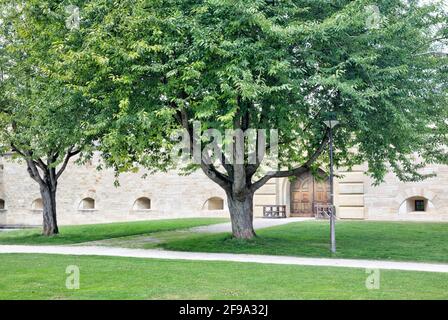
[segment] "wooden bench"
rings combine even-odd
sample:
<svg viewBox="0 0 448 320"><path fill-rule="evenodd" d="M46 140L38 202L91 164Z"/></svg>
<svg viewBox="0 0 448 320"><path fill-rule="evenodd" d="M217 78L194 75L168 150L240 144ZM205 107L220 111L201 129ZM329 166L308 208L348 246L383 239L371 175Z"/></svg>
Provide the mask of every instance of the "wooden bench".
<svg viewBox="0 0 448 320"><path fill-rule="evenodd" d="M286 218L286 205L263 205L263 218Z"/></svg>

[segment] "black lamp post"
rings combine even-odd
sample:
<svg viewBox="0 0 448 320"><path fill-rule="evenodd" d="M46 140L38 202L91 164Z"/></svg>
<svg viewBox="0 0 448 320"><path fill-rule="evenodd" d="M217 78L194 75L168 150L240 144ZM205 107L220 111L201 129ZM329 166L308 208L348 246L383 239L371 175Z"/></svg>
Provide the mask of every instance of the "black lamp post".
<svg viewBox="0 0 448 320"><path fill-rule="evenodd" d="M334 187L333 180L334 176L333 167L333 128L339 124L339 121L335 120L333 115L332 117L331 115L330 120L324 121L329 129L329 142L330 164L330 200L331 204L330 217L330 234L331 252L336 254L336 241L335 230L336 214L336 210L334 204Z"/></svg>

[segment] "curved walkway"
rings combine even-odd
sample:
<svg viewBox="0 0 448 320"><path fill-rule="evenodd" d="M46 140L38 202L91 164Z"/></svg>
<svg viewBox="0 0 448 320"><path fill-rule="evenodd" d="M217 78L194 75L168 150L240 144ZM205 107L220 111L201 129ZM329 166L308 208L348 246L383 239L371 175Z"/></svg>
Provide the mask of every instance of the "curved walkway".
<svg viewBox="0 0 448 320"><path fill-rule="evenodd" d="M282 225L289 224L289 223L306 221L315 220L315 218L290 217L289 217L287 218L276 219L256 218L253 219L253 226L255 230ZM188 229L193 232L206 233L217 233L232 232L231 222L226 222L224 223L214 224L210 225L195 227Z"/></svg>
<svg viewBox="0 0 448 320"><path fill-rule="evenodd" d="M259 255L239 254L186 252L158 250L132 249L110 247L88 246L38 246L16 245L0 245L0 253L22 253L45 254L79 255L102 256L167 259L185 260L247 262L269 264L280 264L310 266L345 267L356 268L383 269L414 271L437 272L448 273L448 264L421 263L413 262L399 262L385 261L365 260L322 258L308 258L284 256Z"/></svg>

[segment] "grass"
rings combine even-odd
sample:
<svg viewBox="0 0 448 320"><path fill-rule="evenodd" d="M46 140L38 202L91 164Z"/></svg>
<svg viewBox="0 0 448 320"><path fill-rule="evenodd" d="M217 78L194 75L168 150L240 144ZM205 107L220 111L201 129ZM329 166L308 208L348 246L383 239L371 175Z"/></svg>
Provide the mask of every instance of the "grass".
<svg viewBox="0 0 448 320"><path fill-rule="evenodd" d="M351 258L410 261L448 262L448 223L385 222L357 221L342 221L337 223L337 253L334 257L343 258ZM324 221L310 221L290 224L259 230L257 239L246 241L232 239L229 234L192 234L185 233L183 237L168 237L156 246L171 250L210 252L224 252L315 257L330 257L329 246L329 234L328 223ZM148 243L142 246L149 248L155 247L155 243Z"/></svg>
<svg viewBox="0 0 448 320"><path fill-rule="evenodd" d="M228 219L214 218L193 218L189 219L178 219L156 220L119 223L97 224L88 225L68 226L60 227L60 234L52 237L42 237L40 229L30 229L4 232L0 232L0 245L5 244L50 245L59 245L80 243L108 239L152 233L168 231L218 223L226 221Z"/></svg>
<svg viewBox="0 0 448 320"><path fill-rule="evenodd" d="M0 266L0 299L448 299L448 274L436 273L392 271L380 271L380 289L367 289L365 285L368 274L362 269L253 264L249 263L185 261L105 257L18 254L2 254ZM70 265L78 266L80 271L80 290L70 290L65 287L67 277L66 268Z"/></svg>
<svg viewBox="0 0 448 320"><path fill-rule="evenodd" d="M255 240L245 241L232 239L228 233L214 234L192 232L187 228L221 222L225 219L207 218L191 219L155 220L150 221L62 227L60 235L49 238L40 235L40 229L5 232L0 233L0 244L87 244L150 249L159 248L170 250L208 252L223 252L315 257L331 257L328 242L329 236L328 223L324 221L314 221L300 222L258 230ZM432 262L448 263L448 223L345 221L338 221L337 226L337 253L334 257L345 258Z"/></svg>

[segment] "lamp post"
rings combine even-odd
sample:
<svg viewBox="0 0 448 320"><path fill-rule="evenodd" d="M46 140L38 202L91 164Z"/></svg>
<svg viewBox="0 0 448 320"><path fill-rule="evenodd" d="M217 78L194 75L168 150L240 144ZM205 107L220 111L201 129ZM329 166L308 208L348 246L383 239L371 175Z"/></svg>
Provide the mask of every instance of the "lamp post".
<svg viewBox="0 0 448 320"><path fill-rule="evenodd" d="M330 120L324 122L329 129L329 143L330 165L330 200L331 204L330 219L330 234L331 252L336 254L336 246L335 225L336 215L334 203L334 190L333 179L334 175L333 168L333 128L339 124L337 120L330 118Z"/></svg>

